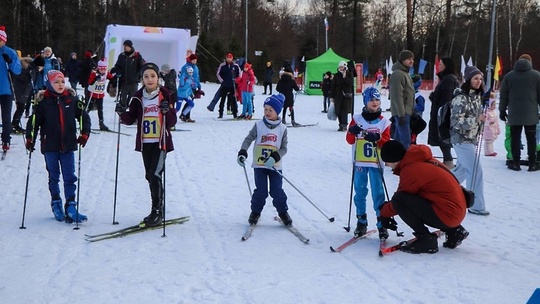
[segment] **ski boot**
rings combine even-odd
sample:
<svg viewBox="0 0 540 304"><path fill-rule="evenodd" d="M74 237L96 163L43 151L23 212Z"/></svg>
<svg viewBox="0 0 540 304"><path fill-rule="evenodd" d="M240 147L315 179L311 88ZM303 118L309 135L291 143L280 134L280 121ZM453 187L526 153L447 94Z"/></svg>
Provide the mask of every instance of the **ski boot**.
<svg viewBox="0 0 540 304"><path fill-rule="evenodd" d="M453 249L460 245L464 239L465 240L468 237L469 233L463 226L459 225L460 226L445 231L445 242L443 243L443 247L451 249Z"/></svg>
<svg viewBox="0 0 540 304"><path fill-rule="evenodd" d="M283 213L279 213L278 215L282 221L285 226L289 226L292 225L292 221L293 222L288 213L289 212L285 212Z"/></svg>
<svg viewBox="0 0 540 304"><path fill-rule="evenodd" d="M367 216L366 214L362 214L364 215L357 216L358 222L357 221L357 226L354 232L354 236L356 237L360 237L366 234L367 230L367 224L368 226L367 220Z"/></svg>
<svg viewBox="0 0 540 304"><path fill-rule="evenodd" d="M143 222L146 226L151 227L157 226L161 224L163 219L163 210L162 206L158 206L160 207L152 207L150 214L143 219Z"/></svg>
<svg viewBox="0 0 540 304"><path fill-rule="evenodd" d="M59 198L53 198L51 201L51 208L55 218L58 222L64 221L65 217L65 215L64 211L62 207L62 200Z"/></svg>
<svg viewBox="0 0 540 304"><path fill-rule="evenodd" d="M250 214L248 221L249 224L252 225L256 225L260 217L261 213L252 211Z"/></svg>
<svg viewBox="0 0 540 304"><path fill-rule="evenodd" d="M65 205L65 222L67 223L71 223L75 222L79 223L85 221L87 221L87 216L79 213L77 209L77 202L74 201L74 199L69 199L67 203Z"/></svg>
<svg viewBox="0 0 540 304"><path fill-rule="evenodd" d="M103 120L100 120L99 123L99 129L102 131L109 131L109 128L104 124Z"/></svg>
<svg viewBox="0 0 540 304"><path fill-rule="evenodd" d="M433 254L438 252L438 242L437 240L438 236L432 233L426 232L428 233L412 233L416 236L416 240L408 244L403 244L400 248L401 251L409 253L416 254L424 253Z"/></svg>

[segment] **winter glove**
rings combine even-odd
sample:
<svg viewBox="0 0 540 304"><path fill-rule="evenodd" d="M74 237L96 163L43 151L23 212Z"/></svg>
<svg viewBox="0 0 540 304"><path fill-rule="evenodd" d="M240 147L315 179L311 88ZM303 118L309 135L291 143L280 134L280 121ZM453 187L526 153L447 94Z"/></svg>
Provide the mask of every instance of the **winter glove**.
<svg viewBox="0 0 540 304"><path fill-rule="evenodd" d="M160 103L160 109L163 114L167 113L169 110L169 105L168 101L165 100Z"/></svg>
<svg viewBox="0 0 540 304"><path fill-rule="evenodd" d="M376 143L381 137L379 133L373 132L371 132L364 135L364 139L370 142Z"/></svg>
<svg viewBox="0 0 540 304"><path fill-rule="evenodd" d="M245 160L247 159L248 155L246 150L245 149L241 149L238 153L237 160L238 164L243 167L245 166Z"/></svg>
<svg viewBox="0 0 540 304"><path fill-rule="evenodd" d="M360 131L361 133L363 129L359 126L356 124L352 126L348 129L349 133L356 135L360 134Z"/></svg>
<svg viewBox="0 0 540 304"><path fill-rule="evenodd" d="M265 160L264 164L266 168L272 169L277 162L279 162L280 158L279 154L275 151L271 153L269 157Z"/></svg>
<svg viewBox="0 0 540 304"><path fill-rule="evenodd" d="M82 147L86 147L85 146L88 140L89 136L87 134L83 133L81 133L81 134L77 139L77 143L81 145Z"/></svg>
<svg viewBox="0 0 540 304"><path fill-rule="evenodd" d="M499 117L501 120L506 122L507 120L507 115L506 111L501 111L499 115Z"/></svg>
<svg viewBox="0 0 540 304"><path fill-rule="evenodd" d="M10 58L8 54L4 53L3 52L2 56L5 62L9 64L12 63L12 59Z"/></svg>
<svg viewBox="0 0 540 304"><path fill-rule="evenodd" d="M389 217L384 217L380 216L379 218L378 216L378 220L382 225L382 227L390 230L397 231L397 223L394 219L393 217L387 218Z"/></svg>
<svg viewBox="0 0 540 304"><path fill-rule="evenodd" d="M405 116L401 116L403 117L399 117L398 120L398 125L404 125L406 123L406 119Z"/></svg>
<svg viewBox="0 0 540 304"><path fill-rule="evenodd" d="M34 145L34 144L31 138L27 138L26 141L26 149L31 152L35 150Z"/></svg>
<svg viewBox="0 0 540 304"><path fill-rule="evenodd" d="M119 103L118 103L115 108L115 112L120 115L126 112L126 107L122 105Z"/></svg>

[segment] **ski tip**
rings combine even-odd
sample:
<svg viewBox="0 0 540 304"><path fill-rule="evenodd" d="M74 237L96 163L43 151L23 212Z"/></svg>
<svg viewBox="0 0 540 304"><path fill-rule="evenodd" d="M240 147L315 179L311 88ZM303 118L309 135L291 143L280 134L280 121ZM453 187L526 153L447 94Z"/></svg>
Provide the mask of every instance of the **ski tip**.
<svg viewBox="0 0 540 304"><path fill-rule="evenodd" d="M336 252L336 250L331 246L330 245L330 249L332 252Z"/></svg>

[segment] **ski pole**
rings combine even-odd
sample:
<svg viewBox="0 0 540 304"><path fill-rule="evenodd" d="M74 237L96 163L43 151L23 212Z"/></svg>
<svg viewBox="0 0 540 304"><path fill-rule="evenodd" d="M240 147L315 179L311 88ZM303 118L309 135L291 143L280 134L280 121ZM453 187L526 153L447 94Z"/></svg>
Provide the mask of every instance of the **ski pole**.
<svg viewBox="0 0 540 304"><path fill-rule="evenodd" d="M379 152L377 148L377 144L375 142L375 152L377 159L377 161L379 172L381 176L382 181L387 201L390 201L390 199L387 188L384 176L384 170L381 164L381 160L379 154ZM399 237L403 237L404 235L404 233L399 231L396 228L396 236Z"/></svg>
<svg viewBox="0 0 540 304"><path fill-rule="evenodd" d="M120 139L121 117L118 117L118 126L117 143L117 147L115 175L114 192L113 213L113 217L112 224L115 225L119 224L116 220L116 211L117 201L118 179L119 164L120 144ZM119 84L120 78L118 74L117 77L117 90L120 92L117 92L115 104L118 106L121 92L119 89Z"/></svg>
<svg viewBox="0 0 540 304"><path fill-rule="evenodd" d="M76 226L72 229L77 230L79 230L79 215L80 191L81 165L82 145L83 144L79 143L78 148L78 159L77 186L77 193L76 197L77 197L76 205L77 211L75 220L76 224ZM79 108L81 112L79 119L79 130L80 134L82 134L83 122L84 103L79 100Z"/></svg>
<svg viewBox="0 0 540 304"><path fill-rule="evenodd" d="M306 196L293 184L278 170L275 168L272 169L276 172L284 179L296 190L312 205L322 214L331 222L334 222L334 217L330 218Z"/></svg>
<svg viewBox="0 0 540 304"><path fill-rule="evenodd" d="M477 144L475 153L475 157L474 161L471 185L471 189L469 189L474 191L475 188L477 173L480 161L481 143L482 145L483 136L483 132L485 121L482 121L479 126L479 133L477 139ZM484 118L487 113L487 107L484 103L482 113L484 116Z"/></svg>
<svg viewBox="0 0 540 304"><path fill-rule="evenodd" d="M166 166L165 166L167 150L166 135L167 130L166 119L166 113L162 113L162 118L163 116L162 122L161 139L162 143L161 147L160 160L162 170L160 170L160 167L156 168L156 175L159 171L162 175L161 174L162 181L162 193L163 195L162 210L163 232L162 237L166 237L166 216L165 218L166 208Z"/></svg>
<svg viewBox="0 0 540 304"><path fill-rule="evenodd" d="M346 227L342 227L348 232L350 232L351 225L350 227L351 217L352 207L353 193L354 177L354 173L355 167L353 162L351 177L351 181L350 192L349 203L348 220L348 224Z"/></svg>
<svg viewBox="0 0 540 304"><path fill-rule="evenodd" d="M25 224L25 215L27 203L28 188L29 184L29 180L31 164L31 159L33 150L33 146L29 152L28 161L27 172L25 190L23 208L22 222L20 228L21 229L26 229ZM35 138L34 134L36 133L34 129L35 127L35 113L33 113L32 116L32 120L30 133L32 142L33 145L35 142Z"/></svg>
<svg viewBox="0 0 540 304"><path fill-rule="evenodd" d="M246 180L249 192L250 198L252 194L250 183L249 180L247 173L247 171L244 165L243 168L245 175Z"/></svg>

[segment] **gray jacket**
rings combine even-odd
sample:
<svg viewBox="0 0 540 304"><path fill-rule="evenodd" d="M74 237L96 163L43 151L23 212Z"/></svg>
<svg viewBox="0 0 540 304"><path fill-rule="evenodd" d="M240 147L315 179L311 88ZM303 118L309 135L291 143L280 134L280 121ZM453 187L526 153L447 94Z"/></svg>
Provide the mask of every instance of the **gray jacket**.
<svg viewBox="0 0 540 304"><path fill-rule="evenodd" d="M409 74L409 69L400 62L398 60L392 67L392 73L390 77L390 90L389 90L391 105L391 112L392 116L402 117L406 115L412 115L415 104L415 97L414 99L415 92L412 80Z"/></svg>
<svg viewBox="0 0 540 304"><path fill-rule="evenodd" d="M514 69L505 76L502 82L500 92L500 100L499 109L500 113L508 111L507 121L509 125L536 125L539 121L538 113L540 104L540 72L533 69L531 62L525 59L520 59L514 64Z"/></svg>

